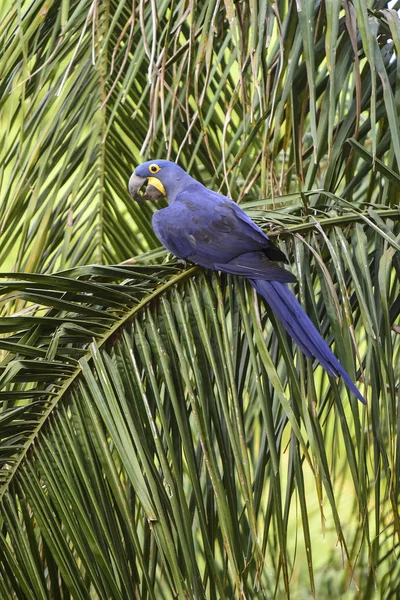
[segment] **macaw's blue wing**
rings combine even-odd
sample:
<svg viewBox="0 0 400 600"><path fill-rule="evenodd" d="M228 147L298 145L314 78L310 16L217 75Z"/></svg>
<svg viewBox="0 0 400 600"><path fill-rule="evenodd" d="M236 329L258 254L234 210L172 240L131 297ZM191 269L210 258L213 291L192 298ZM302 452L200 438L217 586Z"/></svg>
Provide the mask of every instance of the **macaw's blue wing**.
<svg viewBox="0 0 400 600"><path fill-rule="evenodd" d="M250 252L239 255L227 263L214 263L214 269L237 275L244 276L248 278L253 278L270 281L278 281L284 283L295 282L296 278L292 273L282 268L270 261L264 253L260 252Z"/></svg>
<svg viewBox="0 0 400 600"><path fill-rule="evenodd" d="M282 281L295 281L295 277L271 261L287 262L286 257L235 203L200 186L201 189L188 190L178 196L172 205L155 213L153 217L153 226L157 235L164 245L178 257L212 269L221 270L238 275Z"/></svg>

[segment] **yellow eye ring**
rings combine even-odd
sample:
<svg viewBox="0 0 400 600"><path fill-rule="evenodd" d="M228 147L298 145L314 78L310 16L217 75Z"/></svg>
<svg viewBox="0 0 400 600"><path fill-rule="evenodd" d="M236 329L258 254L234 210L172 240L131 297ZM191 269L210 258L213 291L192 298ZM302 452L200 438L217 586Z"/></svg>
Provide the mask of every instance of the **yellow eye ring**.
<svg viewBox="0 0 400 600"><path fill-rule="evenodd" d="M154 163L149 166L150 173L155 174L159 172L160 171L160 167L156 164Z"/></svg>

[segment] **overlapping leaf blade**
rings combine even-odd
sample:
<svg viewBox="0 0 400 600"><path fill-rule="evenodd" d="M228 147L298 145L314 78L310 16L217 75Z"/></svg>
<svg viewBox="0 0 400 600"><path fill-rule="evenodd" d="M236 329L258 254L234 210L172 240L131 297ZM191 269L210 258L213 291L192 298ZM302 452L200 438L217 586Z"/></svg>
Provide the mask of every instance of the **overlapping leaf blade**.
<svg viewBox="0 0 400 600"><path fill-rule="evenodd" d="M357 585L360 597L369 597L376 586L384 598L396 593L400 575L391 558L399 540L399 336L398 81L399 17L387 2L264 2L234 3L108 2L31 2L0 6L0 183L0 258L4 271L22 271L2 277L2 332L1 481L0 589L3 598L134 597L140 598L267 597L299 593L338 596ZM140 153L177 159L203 182L246 202L252 217L269 230L279 227L281 248L292 256L300 282L296 292L348 371L359 380L371 407L364 413L343 387L296 351L279 324L237 279L202 276L197 268L182 272L174 265L153 265L165 259L150 225L152 206L138 206L127 196L126 181ZM348 563L340 578L337 539ZM134 265L103 266L135 256ZM326 529L324 551L318 540Z"/></svg>

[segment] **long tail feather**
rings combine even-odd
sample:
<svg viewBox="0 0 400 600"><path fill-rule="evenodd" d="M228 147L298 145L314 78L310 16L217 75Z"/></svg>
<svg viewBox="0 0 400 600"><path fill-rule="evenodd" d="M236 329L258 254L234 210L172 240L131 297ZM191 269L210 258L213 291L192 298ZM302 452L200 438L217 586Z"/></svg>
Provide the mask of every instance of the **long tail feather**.
<svg viewBox="0 0 400 600"><path fill-rule="evenodd" d="M329 374L336 377L342 376L344 381L352 393L364 404L367 404L365 400L346 371L342 366L314 325L288 287L284 283L261 280L250 280L255 289L265 300L282 323L289 334L308 357L315 357Z"/></svg>

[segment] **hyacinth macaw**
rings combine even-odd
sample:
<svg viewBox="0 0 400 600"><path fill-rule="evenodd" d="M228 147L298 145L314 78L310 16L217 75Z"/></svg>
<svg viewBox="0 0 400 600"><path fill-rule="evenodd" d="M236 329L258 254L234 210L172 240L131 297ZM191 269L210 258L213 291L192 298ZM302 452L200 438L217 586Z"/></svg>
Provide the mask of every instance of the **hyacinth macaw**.
<svg viewBox="0 0 400 600"><path fill-rule="evenodd" d="M152 199L166 195L169 206L154 213L152 221L154 230L161 243L178 258L211 269L246 277L271 308L287 331L306 356L316 358L330 376L341 376L352 393L365 405L366 401L285 283L296 281L296 277L275 262L288 262L284 253L271 242L268 237L235 202L220 194L210 190L194 179L176 164L166 160L154 160L145 162L136 168L129 181L129 192L136 200L140 199L139 191L145 183L148 187L143 198Z"/></svg>

